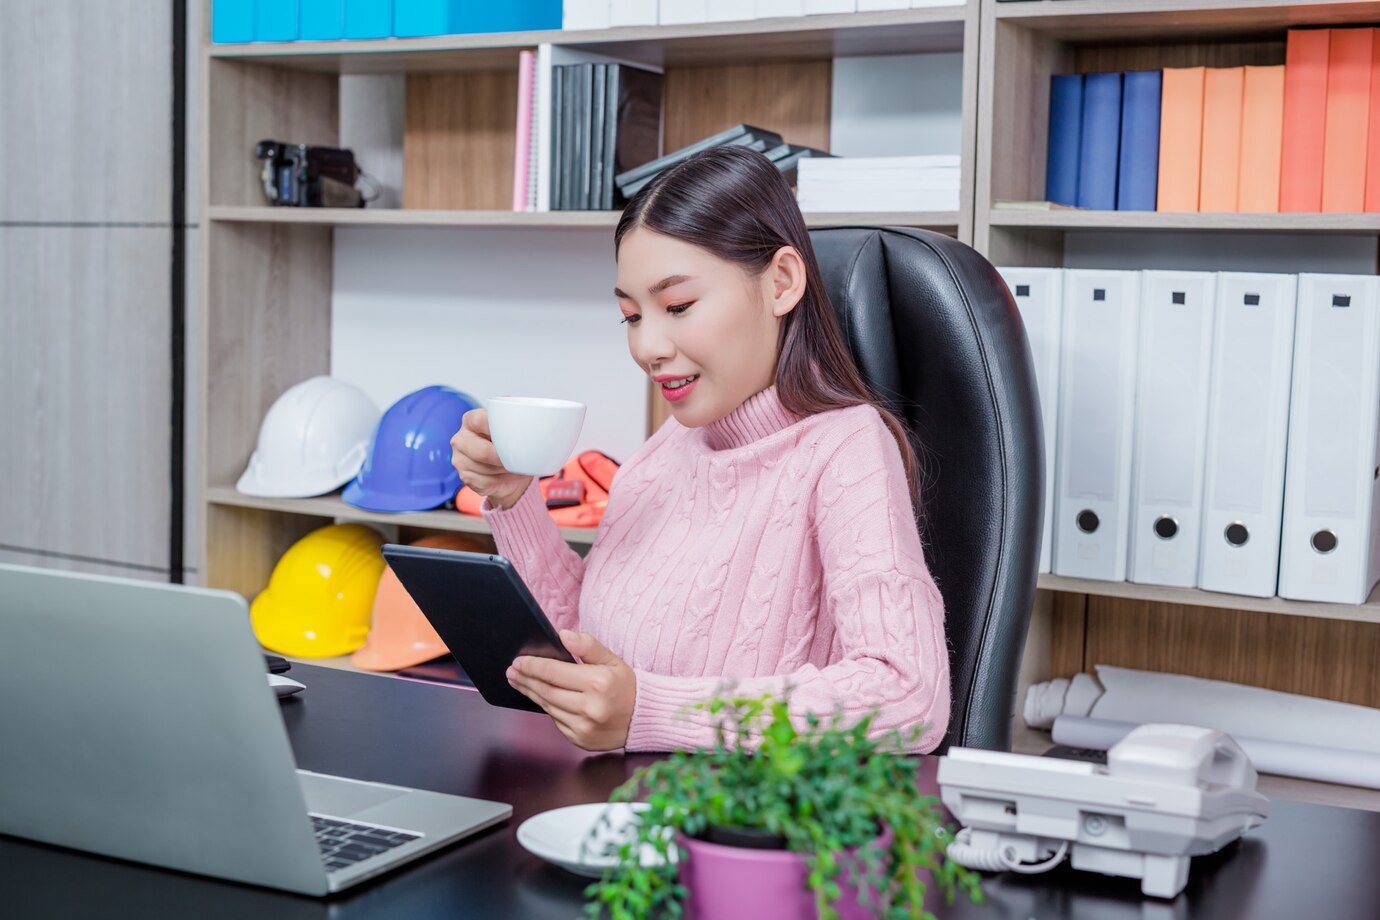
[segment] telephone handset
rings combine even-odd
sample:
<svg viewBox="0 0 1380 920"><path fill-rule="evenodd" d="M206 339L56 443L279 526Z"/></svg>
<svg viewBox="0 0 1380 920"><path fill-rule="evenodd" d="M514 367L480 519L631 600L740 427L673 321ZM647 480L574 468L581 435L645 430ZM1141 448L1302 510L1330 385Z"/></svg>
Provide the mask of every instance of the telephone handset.
<svg viewBox="0 0 1380 920"><path fill-rule="evenodd" d="M1044 872L1055 867L1068 855L1074 868L1140 879L1145 895L1174 898L1186 885L1190 857L1215 852L1265 820L1269 800L1256 790L1256 770L1234 739L1220 731L1189 725L1149 724L1135 728L1108 751L1106 765L968 748L953 748L939 761L938 778L943 803L964 826L948 849L949 858L971 868L989 871Z"/></svg>

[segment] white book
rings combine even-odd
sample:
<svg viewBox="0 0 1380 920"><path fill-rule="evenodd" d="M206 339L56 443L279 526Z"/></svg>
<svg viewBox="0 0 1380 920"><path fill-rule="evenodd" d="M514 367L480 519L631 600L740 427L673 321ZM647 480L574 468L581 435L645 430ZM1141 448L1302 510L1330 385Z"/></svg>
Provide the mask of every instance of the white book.
<svg viewBox="0 0 1380 920"><path fill-rule="evenodd" d="M708 0L659 0L659 24L666 25L700 23L708 21Z"/></svg>
<svg viewBox="0 0 1380 920"><path fill-rule="evenodd" d="M566 30L586 30L607 29L610 25L610 0L563 0L563 21L562 28Z"/></svg>
<svg viewBox="0 0 1380 920"><path fill-rule="evenodd" d="M1380 576L1376 489L1380 484L1380 460L1377 456L1377 419L1380 415L1380 279L1370 276L1301 274L1297 310L1278 595L1291 599L1356 604L1364 602Z"/></svg>
<svg viewBox="0 0 1380 920"><path fill-rule="evenodd" d="M1041 410L1045 464L1043 533L1039 569L1043 574L1052 571L1055 493L1061 327L1063 304L1063 270L1055 268L1009 268L998 268L1012 294L1026 330L1032 354Z"/></svg>
<svg viewBox="0 0 1380 920"><path fill-rule="evenodd" d="M708 0L707 9L707 20L712 22L746 20L755 18L755 7L752 0Z"/></svg>
<svg viewBox="0 0 1380 920"><path fill-rule="evenodd" d="M1198 576L1206 435L1216 297L1214 272L1152 271L1142 273L1135 424L1131 490L1129 581L1146 584L1196 587Z"/></svg>
<svg viewBox="0 0 1380 920"><path fill-rule="evenodd" d="M755 19L757 18L797 17L805 15L805 0L755 0ZM754 2L754 0L742 0L746 3Z"/></svg>
<svg viewBox="0 0 1380 920"><path fill-rule="evenodd" d="M1065 272L1059 407L1059 440L1056 459L1058 477L1054 531L1053 570L1057 575L1117 581L1126 580L1132 448L1140 286L1139 272L1081 269L1072 269Z"/></svg>
<svg viewBox="0 0 1380 920"><path fill-rule="evenodd" d="M1207 590L1263 597L1275 596L1277 588L1298 277L1289 274L1223 273L1218 278L1204 478L1204 504L1198 587Z"/></svg>
<svg viewBox="0 0 1380 920"><path fill-rule="evenodd" d="M805 0L805 14L810 15L845 13L856 12L856 0Z"/></svg>
<svg viewBox="0 0 1380 920"><path fill-rule="evenodd" d="M636 26L643 25L656 25L658 21L658 0L610 0L610 27Z"/></svg>
<svg viewBox="0 0 1380 920"><path fill-rule="evenodd" d="M536 122L533 138L533 149L530 159L534 161L536 171L536 191L534 209L540 212L551 211L552 131L553 102L552 97L552 45L548 43L539 44L537 51L535 112Z"/></svg>

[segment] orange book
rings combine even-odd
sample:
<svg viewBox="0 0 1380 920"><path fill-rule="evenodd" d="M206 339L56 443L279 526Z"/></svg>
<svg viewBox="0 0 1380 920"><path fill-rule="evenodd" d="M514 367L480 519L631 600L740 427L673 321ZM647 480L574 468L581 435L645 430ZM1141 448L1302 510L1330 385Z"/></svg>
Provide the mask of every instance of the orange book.
<svg viewBox="0 0 1380 920"><path fill-rule="evenodd" d="M1162 88L1157 211L1197 211L1199 202L1205 67L1168 68L1163 71Z"/></svg>
<svg viewBox="0 0 1380 920"><path fill-rule="evenodd" d="M1365 196L1365 212L1380 212L1380 34L1373 34L1373 50L1369 105L1370 112L1368 130L1366 183Z"/></svg>
<svg viewBox="0 0 1380 920"><path fill-rule="evenodd" d="M1324 142L1326 117L1327 73L1331 30L1290 30L1288 34L1285 77L1284 115L1281 155L1281 180L1279 210L1285 212L1317 212L1321 210Z"/></svg>
<svg viewBox="0 0 1380 920"><path fill-rule="evenodd" d="M1203 95L1202 144L1199 210L1205 212L1237 212L1238 200L1242 139L1243 96L1245 71L1243 67L1208 69L1205 74Z"/></svg>
<svg viewBox="0 0 1380 920"><path fill-rule="evenodd" d="M1244 81L1238 209L1242 212L1279 212L1280 173L1285 77L1285 66L1245 66Z"/></svg>
<svg viewBox="0 0 1380 920"><path fill-rule="evenodd" d="M1329 54L1322 196L1322 212L1360 212L1364 210L1370 87L1373 58L1373 30L1369 28L1332 29Z"/></svg>

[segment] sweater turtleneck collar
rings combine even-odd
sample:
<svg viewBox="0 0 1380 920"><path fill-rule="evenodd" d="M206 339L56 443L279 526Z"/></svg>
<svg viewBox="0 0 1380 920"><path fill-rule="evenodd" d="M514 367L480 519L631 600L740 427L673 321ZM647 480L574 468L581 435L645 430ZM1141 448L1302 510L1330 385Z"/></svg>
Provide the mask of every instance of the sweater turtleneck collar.
<svg viewBox="0 0 1380 920"><path fill-rule="evenodd" d="M711 450L726 450L745 446L784 429L800 420L783 406L774 384L749 398L723 418L702 427L704 442Z"/></svg>

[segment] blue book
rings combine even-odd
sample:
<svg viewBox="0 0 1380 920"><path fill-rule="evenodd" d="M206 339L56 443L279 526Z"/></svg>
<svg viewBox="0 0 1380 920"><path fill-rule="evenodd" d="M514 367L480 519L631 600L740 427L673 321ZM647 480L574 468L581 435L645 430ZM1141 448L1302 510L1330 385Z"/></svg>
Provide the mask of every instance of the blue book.
<svg viewBox="0 0 1380 920"><path fill-rule="evenodd" d="M462 4L453 0L394 0L392 30L396 37L417 37L450 34L456 31L452 26L455 15Z"/></svg>
<svg viewBox="0 0 1380 920"><path fill-rule="evenodd" d="M1157 193L1162 80L1160 71L1129 72L1124 75L1117 203L1117 210L1155 211L1157 207Z"/></svg>
<svg viewBox="0 0 1380 920"><path fill-rule="evenodd" d="M393 30L396 36L417 36L558 29L562 27L562 0L492 0L482 3L471 0L394 0Z"/></svg>
<svg viewBox="0 0 1380 920"><path fill-rule="evenodd" d="M1077 206L1097 210L1115 210L1117 205L1117 187L1123 74L1119 72L1085 75L1079 166Z"/></svg>
<svg viewBox="0 0 1380 920"><path fill-rule="evenodd" d="M344 0L344 37L351 39L364 39L388 37L392 34L392 24L393 8L392 0Z"/></svg>
<svg viewBox="0 0 1380 920"><path fill-rule="evenodd" d="M300 38L304 40L332 40L344 38L344 0L299 0L300 10Z"/></svg>
<svg viewBox="0 0 1380 920"><path fill-rule="evenodd" d="M1050 108L1045 199L1051 202L1073 206L1077 204L1078 177L1084 78L1081 74L1051 76Z"/></svg>
<svg viewBox="0 0 1380 920"><path fill-rule="evenodd" d="M212 41L216 43L239 43L252 41L254 37L254 0L214 0L212 8Z"/></svg>
<svg viewBox="0 0 1380 920"><path fill-rule="evenodd" d="M562 28L562 0L501 0L501 2L485 3L460 2L464 15L461 32L496 32L542 30L558 30Z"/></svg>
<svg viewBox="0 0 1380 920"><path fill-rule="evenodd" d="M255 0L255 40L267 42L292 41L298 39L298 0Z"/></svg>

